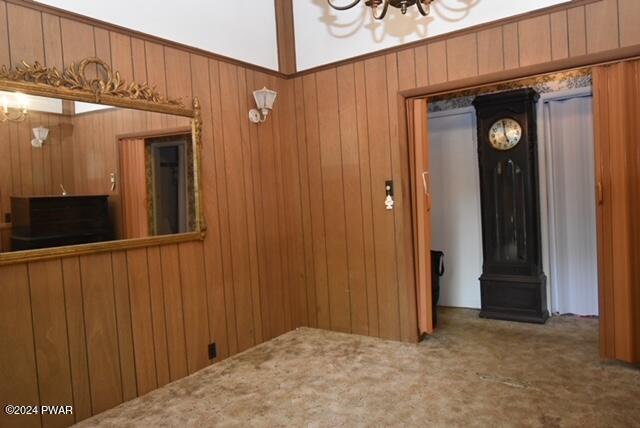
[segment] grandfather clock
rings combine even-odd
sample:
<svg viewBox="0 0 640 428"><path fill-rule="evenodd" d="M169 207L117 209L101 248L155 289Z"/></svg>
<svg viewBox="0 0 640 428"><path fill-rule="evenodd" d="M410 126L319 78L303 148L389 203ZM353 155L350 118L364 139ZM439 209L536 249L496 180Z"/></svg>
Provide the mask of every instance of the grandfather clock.
<svg viewBox="0 0 640 428"><path fill-rule="evenodd" d="M532 88L476 97L474 101L477 117L481 193L483 252L483 271L480 278L481 292L481 317L525 322L544 323L548 317L546 291L546 278L542 269L536 126L536 113L535 104L539 96Z"/></svg>

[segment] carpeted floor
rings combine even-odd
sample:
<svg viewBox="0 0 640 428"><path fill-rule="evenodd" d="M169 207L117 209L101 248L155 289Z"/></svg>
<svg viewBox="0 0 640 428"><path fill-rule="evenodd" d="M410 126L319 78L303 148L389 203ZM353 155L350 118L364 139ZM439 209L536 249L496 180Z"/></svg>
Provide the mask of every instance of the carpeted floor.
<svg viewBox="0 0 640 428"><path fill-rule="evenodd" d="M417 345L304 328L291 332L84 422L80 426L167 426L176 427L237 426L274 427L278 426L351 427L357 426L512 427L640 427L640 369L626 365L600 362L597 351L597 320L568 317L555 317L544 326L485 320L479 319L476 310L442 310L439 333Z"/></svg>

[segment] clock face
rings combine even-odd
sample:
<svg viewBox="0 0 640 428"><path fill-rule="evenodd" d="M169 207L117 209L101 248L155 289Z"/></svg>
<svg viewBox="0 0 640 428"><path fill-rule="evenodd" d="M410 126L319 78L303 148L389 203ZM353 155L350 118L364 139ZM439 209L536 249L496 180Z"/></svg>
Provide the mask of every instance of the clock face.
<svg viewBox="0 0 640 428"><path fill-rule="evenodd" d="M511 149L519 143L522 137L522 127L516 120L509 118L504 118L495 122L491 127L489 131L489 141L492 147L497 150L502 150L502 151Z"/></svg>

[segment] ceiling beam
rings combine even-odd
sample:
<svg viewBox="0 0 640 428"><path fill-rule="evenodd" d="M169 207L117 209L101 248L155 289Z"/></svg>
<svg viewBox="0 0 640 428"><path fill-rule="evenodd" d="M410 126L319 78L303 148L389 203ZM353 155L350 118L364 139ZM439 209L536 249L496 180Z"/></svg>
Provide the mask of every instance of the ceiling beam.
<svg viewBox="0 0 640 428"><path fill-rule="evenodd" d="M293 7L292 0L274 0L275 4L275 8L277 35L279 71L285 74L291 74L297 71L296 64L295 37Z"/></svg>

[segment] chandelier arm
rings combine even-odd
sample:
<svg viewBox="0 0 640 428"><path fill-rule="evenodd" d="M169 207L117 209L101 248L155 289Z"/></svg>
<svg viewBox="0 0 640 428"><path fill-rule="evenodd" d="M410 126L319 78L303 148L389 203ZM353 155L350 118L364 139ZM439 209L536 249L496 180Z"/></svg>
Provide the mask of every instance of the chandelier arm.
<svg viewBox="0 0 640 428"><path fill-rule="evenodd" d="M333 9L337 10L342 11L350 9L358 4L362 0L355 0L351 3L347 5L343 6L338 6L333 4L331 0L327 0L328 3Z"/></svg>
<svg viewBox="0 0 640 428"><path fill-rule="evenodd" d="M375 19L380 20L381 20L385 17L388 10L390 0L384 0L384 4L383 9L380 15L376 15L376 13L375 8L372 8L373 15Z"/></svg>
<svg viewBox="0 0 640 428"><path fill-rule="evenodd" d="M429 9L432 2L432 0L416 0L416 4L421 15L426 16L428 15L430 11ZM423 1L426 2L426 9L423 5Z"/></svg>

